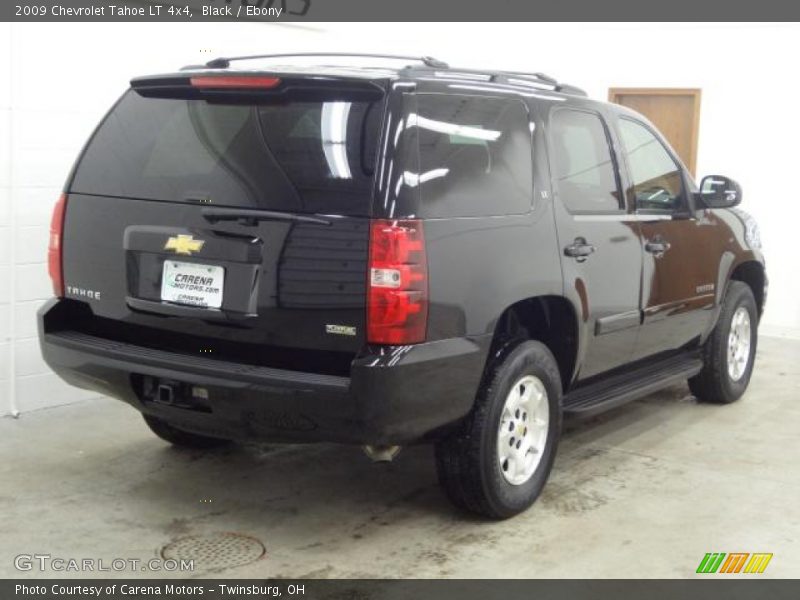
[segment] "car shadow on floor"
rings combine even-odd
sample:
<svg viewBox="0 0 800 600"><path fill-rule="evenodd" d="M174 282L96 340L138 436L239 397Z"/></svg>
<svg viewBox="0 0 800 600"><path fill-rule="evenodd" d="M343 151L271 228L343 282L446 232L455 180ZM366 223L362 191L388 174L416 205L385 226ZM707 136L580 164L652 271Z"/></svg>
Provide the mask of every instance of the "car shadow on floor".
<svg viewBox="0 0 800 600"><path fill-rule="evenodd" d="M275 520L298 519L313 522L321 518L351 520L357 515L374 522L395 522L414 515L441 520L464 519L478 523L485 521L451 507L438 485L432 446L424 445L405 448L393 463L371 463L358 447L329 444L292 445L240 444L211 451L184 450L165 446L159 441L142 437L133 451L140 457L135 473L129 473L130 492L137 502L187 506L188 513L237 515L235 519ZM567 423L553 474L555 480L568 480L570 468L595 456L600 448L622 444L659 426L675 412L694 402L685 385L673 387L585 422ZM558 485L545 492L551 501L557 501Z"/></svg>

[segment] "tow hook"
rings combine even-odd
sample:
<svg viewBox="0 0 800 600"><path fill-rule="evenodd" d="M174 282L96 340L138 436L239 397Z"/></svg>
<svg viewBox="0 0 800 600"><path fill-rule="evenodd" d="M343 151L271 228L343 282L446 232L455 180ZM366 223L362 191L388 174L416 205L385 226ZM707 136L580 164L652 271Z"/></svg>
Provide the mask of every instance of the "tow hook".
<svg viewBox="0 0 800 600"><path fill-rule="evenodd" d="M374 462L391 462L399 453L402 447L398 446L380 446L366 445L362 448L369 459Z"/></svg>

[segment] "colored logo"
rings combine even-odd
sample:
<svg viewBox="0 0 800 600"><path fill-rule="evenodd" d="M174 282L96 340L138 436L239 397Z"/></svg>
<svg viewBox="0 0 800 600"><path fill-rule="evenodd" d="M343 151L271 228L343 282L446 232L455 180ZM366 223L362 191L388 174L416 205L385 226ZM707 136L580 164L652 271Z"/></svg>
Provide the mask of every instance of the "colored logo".
<svg viewBox="0 0 800 600"><path fill-rule="evenodd" d="M204 240L194 239L192 235L177 235L177 236L168 238L168 239L164 247L165 250L171 250L178 254L191 255L192 253L200 251L204 244Z"/></svg>
<svg viewBox="0 0 800 600"><path fill-rule="evenodd" d="M767 566L773 557L773 553L706 553L697 568L696 573L707 574L736 574L740 573L751 574L759 574L764 572Z"/></svg>

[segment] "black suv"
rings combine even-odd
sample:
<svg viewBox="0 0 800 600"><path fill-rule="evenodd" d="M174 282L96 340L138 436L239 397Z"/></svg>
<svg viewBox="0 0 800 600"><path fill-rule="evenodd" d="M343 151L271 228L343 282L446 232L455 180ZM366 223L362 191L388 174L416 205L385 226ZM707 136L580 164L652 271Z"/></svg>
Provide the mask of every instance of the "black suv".
<svg viewBox="0 0 800 600"><path fill-rule="evenodd" d="M541 492L554 461L563 418L590 416L686 379L699 401L729 403L742 396L750 379L767 284L756 223L736 208L742 189L728 177L706 176L699 188L660 133L637 112L588 99L583 91L540 74L457 69L433 59L386 58L376 66L297 66L298 60L272 55L266 68L237 69L266 57L220 59L171 74L136 78L97 128L78 159L54 212L48 260L56 297L40 310L40 343L47 363L67 382L124 400L139 411L155 434L176 445L208 448L232 440L331 441L363 445L377 459L390 459L401 445L433 441L441 484L452 501L464 508L498 519L526 509Z"/></svg>

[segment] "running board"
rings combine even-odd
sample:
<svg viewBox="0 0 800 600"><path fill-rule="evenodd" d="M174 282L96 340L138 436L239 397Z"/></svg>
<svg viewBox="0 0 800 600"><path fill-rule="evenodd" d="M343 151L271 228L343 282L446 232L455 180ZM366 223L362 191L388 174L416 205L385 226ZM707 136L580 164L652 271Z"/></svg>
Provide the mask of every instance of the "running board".
<svg viewBox="0 0 800 600"><path fill-rule="evenodd" d="M694 376L701 371L703 364L697 353L676 356L636 368L630 371L611 376L586 386L577 388L566 395L563 402L564 418L588 418L650 394L670 385L675 384Z"/></svg>

